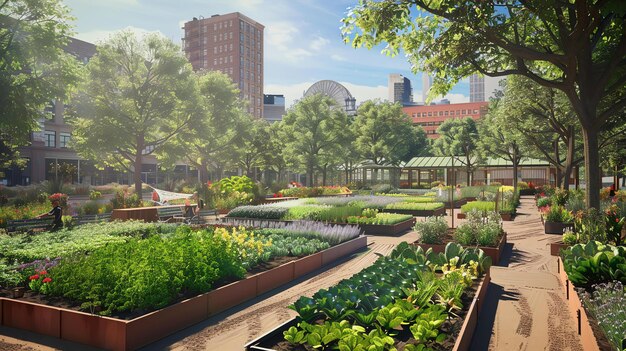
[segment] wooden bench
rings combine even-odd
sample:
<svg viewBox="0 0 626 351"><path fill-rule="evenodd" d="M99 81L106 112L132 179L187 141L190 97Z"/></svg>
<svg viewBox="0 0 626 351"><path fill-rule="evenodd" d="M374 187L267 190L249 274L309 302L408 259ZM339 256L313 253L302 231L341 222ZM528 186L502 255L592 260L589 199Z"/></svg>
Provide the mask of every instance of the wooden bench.
<svg viewBox="0 0 626 351"><path fill-rule="evenodd" d="M81 215L74 217L74 221L76 225L80 225L92 223L108 222L111 218L111 214L110 212L108 213L89 215Z"/></svg>
<svg viewBox="0 0 626 351"><path fill-rule="evenodd" d="M168 206L166 207L157 207L158 221L164 223L171 223L176 221L180 221L185 218L184 209L183 211L183 206Z"/></svg>
<svg viewBox="0 0 626 351"><path fill-rule="evenodd" d="M53 217L46 217L44 218L38 218L18 220L8 221L6 228L7 232L17 232L40 231L46 230L52 226Z"/></svg>

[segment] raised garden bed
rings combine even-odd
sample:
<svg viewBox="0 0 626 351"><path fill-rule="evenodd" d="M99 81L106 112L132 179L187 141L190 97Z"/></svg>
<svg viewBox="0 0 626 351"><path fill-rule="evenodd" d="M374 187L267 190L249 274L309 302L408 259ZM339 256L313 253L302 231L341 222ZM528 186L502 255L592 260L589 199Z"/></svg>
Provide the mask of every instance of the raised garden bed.
<svg viewBox="0 0 626 351"><path fill-rule="evenodd" d="M130 320L118 319L14 299L0 297L0 305L1 325L25 330L95 347L112 350L134 350L156 341L166 336L200 322L214 315L258 296L322 267L336 260L366 247L368 238L362 236L306 257L294 260L269 270L256 274L206 293Z"/></svg>
<svg viewBox="0 0 626 351"><path fill-rule="evenodd" d="M559 241L559 242L550 243L550 252L551 256L560 256L560 253L561 249L565 249L571 246L563 243Z"/></svg>
<svg viewBox="0 0 626 351"><path fill-rule="evenodd" d="M357 224L364 234L369 235L374 235L393 236L398 235L412 228L416 221L415 218L414 218L392 225L383 225L361 224ZM341 222L336 224L342 224Z"/></svg>
<svg viewBox="0 0 626 351"><path fill-rule="evenodd" d="M506 231L502 236L497 246L496 247L478 246L478 248L484 251L485 255L490 256L494 265L498 265L505 246L507 242L507 236ZM441 252L445 252L445 249L447 242L443 244L425 244L416 242L412 245L420 246L425 250L432 248L434 252L438 253Z"/></svg>
<svg viewBox="0 0 626 351"><path fill-rule="evenodd" d="M505 221L513 221L514 219L514 215L510 214L500 214L502 220ZM466 214L464 213L459 212L458 214L457 212L457 219L466 219Z"/></svg>
<svg viewBox="0 0 626 351"><path fill-rule="evenodd" d="M433 210L418 210L396 209L385 209L380 211L390 213L405 214L420 217L440 216L446 214L446 209L444 207Z"/></svg>
<svg viewBox="0 0 626 351"><path fill-rule="evenodd" d="M475 295L467 311L452 351L465 351L470 349L471 341L478 322L478 317L484 303L490 281L490 276L488 269L481 279L477 286ZM245 345L245 350L250 351L277 351L273 348L277 340L281 340L284 331L297 324L296 317Z"/></svg>
<svg viewBox="0 0 626 351"><path fill-rule="evenodd" d="M564 232L566 228L573 228L573 223L566 223L556 222L544 221L544 230L545 234L557 234L562 235Z"/></svg>
<svg viewBox="0 0 626 351"><path fill-rule="evenodd" d="M609 350L611 349L605 337L599 329L596 322L587 314L577 293L574 288L573 284L571 284L563 267L563 260L558 256L557 263L558 276L567 300L567 307L572 317L576 320L577 328L577 332L580 337L583 351L590 351ZM598 340L602 340L602 344L606 344L609 348L599 346ZM594 327L591 326L595 323Z"/></svg>

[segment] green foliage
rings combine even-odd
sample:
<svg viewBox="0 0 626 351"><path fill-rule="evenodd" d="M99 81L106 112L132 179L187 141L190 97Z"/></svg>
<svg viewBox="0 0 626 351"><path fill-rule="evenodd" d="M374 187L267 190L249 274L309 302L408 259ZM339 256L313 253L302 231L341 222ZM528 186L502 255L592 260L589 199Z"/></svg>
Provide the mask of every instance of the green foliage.
<svg viewBox="0 0 626 351"><path fill-rule="evenodd" d="M378 225L392 225L403 222L414 218L410 215L405 215L390 213L379 213L373 218L369 217L357 216L351 216L347 217L347 223L352 224Z"/></svg>
<svg viewBox="0 0 626 351"><path fill-rule="evenodd" d="M552 202L552 199L549 197L541 197L537 199L537 207L541 208L547 206L551 206Z"/></svg>
<svg viewBox="0 0 626 351"><path fill-rule="evenodd" d="M87 78L73 102L76 110L72 119L68 120L73 127L72 138L73 146L82 157L93 161L99 166L113 166L120 170L141 169L143 156L163 153L164 147L180 131L200 118L197 86L192 79L192 70L186 58L177 46L168 39L156 34L147 35L140 40L130 31L122 31L112 36L106 41L98 45L98 53L87 65ZM135 191L141 195L141 172L135 172Z"/></svg>
<svg viewBox="0 0 626 351"><path fill-rule="evenodd" d="M471 184L471 173L480 161L480 155L478 152L478 143L479 137L476 122L473 118L469 117L462 119L446 119L437 129L437 133L441 136L434 141L434 149L437 155L442 156L455 156L455 160L466 169L468 184Z"/></svg>
<svg viewBox="0 0 626 351"><path fill-rule="evenodd" d="M606 232L606 224L604 214L594 208L592 208L578 213L575 219L574 226L576 234L577 233L580 243L586 243L596 241L606 243L607 239Z"/></svg>
<svg viewBox="0 0 626 351"><path fill-rule="evenodd" d="M495 202L491 201L471 201L461 206L461 212L463 213L467 213L471 211L472 210L477 210L483 212L488 212L495 211Z"/></svg>
<svg viewBox="0 0 626 351"><path fill-rule="evenodd" d="M48 257L64 257L72 254L89 252L110 243L123 243L133 238L150 237L158 234L165 235L174 232L176 226L172 224L145 223L137 221L128 221L124 222L116 222L85 224L72 229L65 229L55 232L45 232L35 235L22 234L14 235L0 235L0 259L5 258L9 260L24 263Z"/></svg>
<svg viewBox="0 0 626 351"><path fill-rule="evenodd" d="M89 199L92 200L96 200L102 197L102 195L100 191L95 190L91 190L89 193Z"/></svg>
<svg viewBox="0 0 626 351"><path fill-rule="evenodd" d="M448 228L447 220L442 216L435 217L429 217L424 221L417 221L413 229L418 232L419 236L418 242L428 244L442 244L447 234Z"/></svg>
<svg viewBox="0 0 626 351"><path fill-rule="evenodd" d="M241 206L234 209L230 211L227 215L227 217L242 218L275 219L281 219L288 214L289 210L288 208L264 205L260 205L258 206Z"/></svg>
<svg viewBox="0 0 626 351"><path fill-rule="evenodd" d="M48 204L30 203L23 206L0 206L0 228L6 227L8 221L15 220L34 218L36 216L49 211L51 206Z"/></svg>
<svg viewBox="0 0 626 351"><path fill-rule="evenodd" d="M456 229L454 233L454 240L464 246L469 246L474 245L476 241L475 232L474 228L468 224L460 224Z"/></svg>
<svg viewBox="0 0 626 351"><path fill-rule="evenodd" d="M235 191L247 193L252 193L254 189L255 185L253 181L249 177L245 176L234 176L223 178L218 182L214 185L218 186L220 192L224 194L229 194Z"/></svg>
<svg viewBox="0 0 626 351"><path fill-rule="evenodd" d="M573 215L567 209L560 205L552 205L549 209L545 214L545 220L550 222L567 223L571 223L574 219Z"/></svg>
<svg viewBox="0 0 626 351"><path fill-rule="evenodd" d="M385 205L385 209L392 210L396 209L397 210L410 210L423 211L436 210L444 207L444 204L439 202L396 202L398 203L393 203L386 206Z"/></svg>
<svg viewBox="0 0 626 351"><path fill-rule="evenodd" d="M595 241L590 241L585 244L578 244L561 251L564 269L567 274L569 280L577 287L581 287L589 290L595 284L604 283L615 281L626 282L626 248L619 246L606 245Z"/></svg>
<svg viewBox="0 0 626 351"><path fill-rule="evenodd" d="M111 200L111 204L114 209L133 208L142 207L143 203L137 193L131 193L127 190L117 189L115 192L114 196Z"/></svg>
<svg viewBox="0 0 626 351"><path fill-rule="evenodd" d="M569 245L574 245L578 242L578 238L576 234L572 232L565 232L562 237L562 240L564 244Z"/></svg>

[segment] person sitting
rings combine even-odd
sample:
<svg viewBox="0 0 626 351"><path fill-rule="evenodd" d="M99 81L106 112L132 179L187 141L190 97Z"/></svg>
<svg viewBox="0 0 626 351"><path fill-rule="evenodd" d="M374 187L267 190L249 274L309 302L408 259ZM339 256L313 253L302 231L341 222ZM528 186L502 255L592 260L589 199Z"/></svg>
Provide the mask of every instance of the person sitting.
<svg viewBox="0 0 626 351"><path fill-rule="evenodd" d="M35 217L39 219L41 218L50 216L54 216L54 219L51 226L50 231L56 231L62 228L63 227L62 216L62 209L58 200L55 200L51 202L53 207L49 212L39 215Z"/></svg>

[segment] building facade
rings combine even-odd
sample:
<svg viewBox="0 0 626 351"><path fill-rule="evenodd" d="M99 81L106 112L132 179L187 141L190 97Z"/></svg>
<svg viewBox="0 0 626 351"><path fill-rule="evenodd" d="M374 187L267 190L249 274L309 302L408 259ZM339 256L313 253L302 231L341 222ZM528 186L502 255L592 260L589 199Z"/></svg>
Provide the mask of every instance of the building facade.
<svg viewBox="0 0 626 351"><path fill-rule="evenodd" d="M241 98L248 102L248 112L258 118L263 118L264 101L263 86L264 82L263 75L264 42L263 36L264 26L238 12L222 15L214 15L209 18L194 18L184 24L183 49L194 70L218 70L228 75L238 86Z"/></svg>
<svg viewBox="0 0 626 351"><path fill-rule="evenodd" d="M503 77L494 77L482 76L475 74L470 77L470 102L478 102L489 101L489 99L495 97L496 91L501 89L499 85L500 81L504 79Z"/></svg>
<svg viewBox="0 0 626 351"><path fill-rule="evenodd" d="M281 121L283 116L285 113L285 100L284 95L264 94L264 107L263 118L271 123Z"/></svg>
<svg viewBox="0 0 626 351"><path fill-rule="evenodd" d="M425 104L430 88L432 85L432 78L427 72L423 72L422 75L422 102Z"/></svg>
<svg viewBox="0 0 626 351"><path fill-rule="evenodd" d="M413 100L411 82L408 78L404 77L400 74L394 74L389 74L388 83L388 97L389 101L394 103L398 102L404 105L413 105Z"/></svg>
<svg viewBox="0 0 626 351"><path fill-rule="evenodd" d="M488 102L471 102L469 103L447 104L413 106L403 107L403 111L410 117L415 125L421 125L429 138L438 138L437 129L445 120L452 118L461 118L470 117L477 120L486 114L488 109Z"/></svg>

